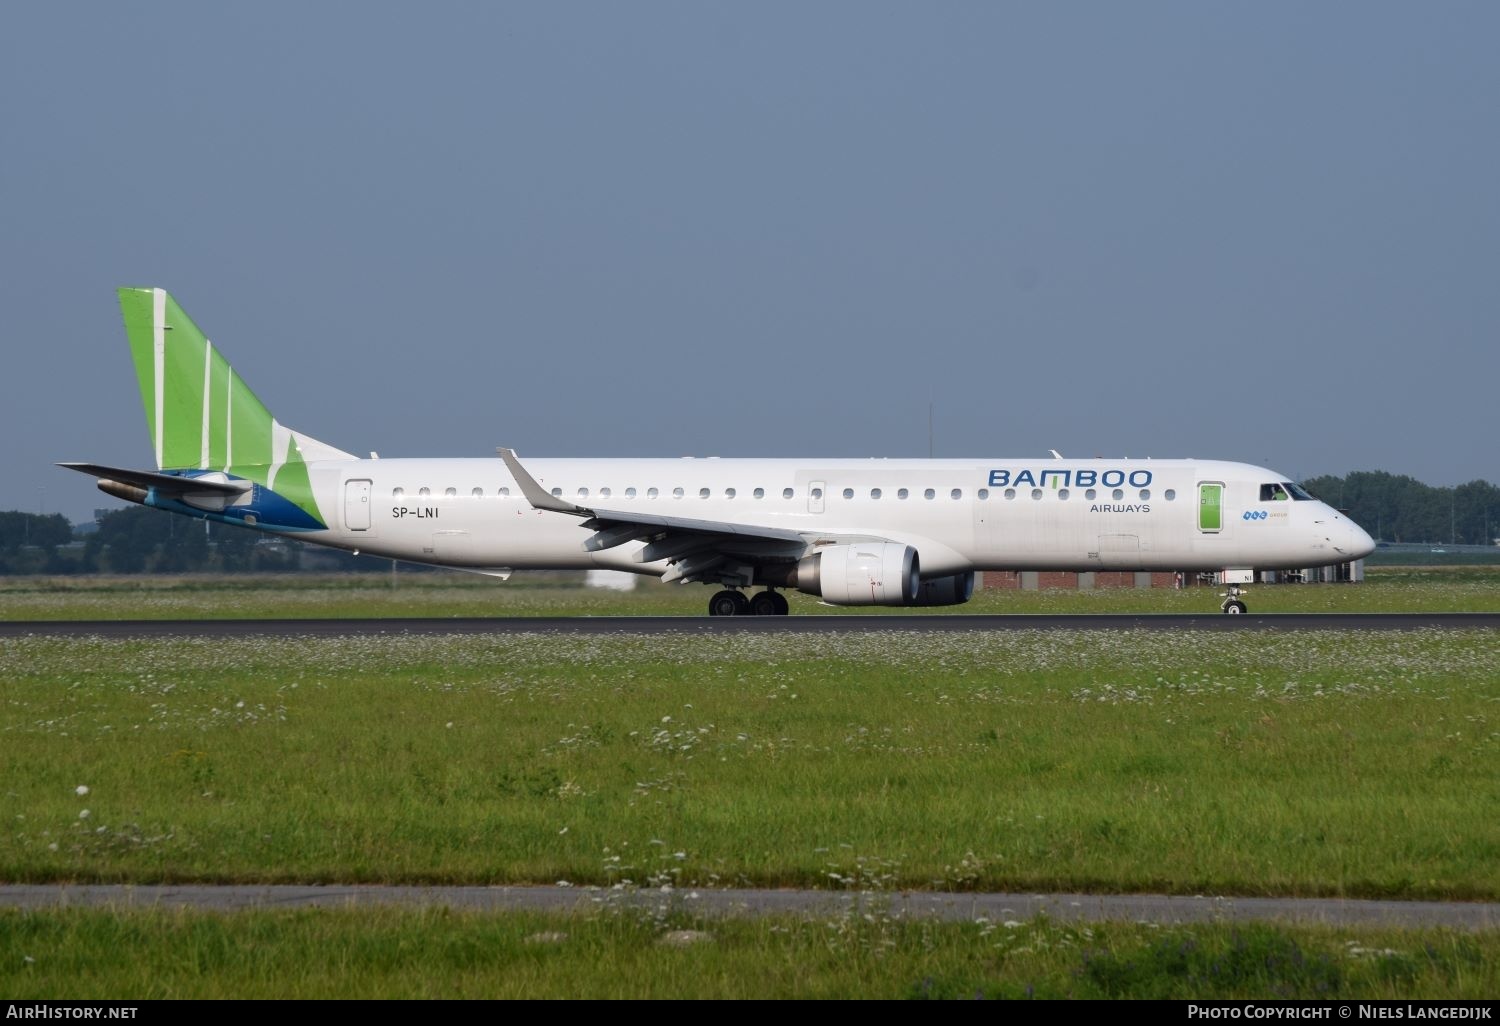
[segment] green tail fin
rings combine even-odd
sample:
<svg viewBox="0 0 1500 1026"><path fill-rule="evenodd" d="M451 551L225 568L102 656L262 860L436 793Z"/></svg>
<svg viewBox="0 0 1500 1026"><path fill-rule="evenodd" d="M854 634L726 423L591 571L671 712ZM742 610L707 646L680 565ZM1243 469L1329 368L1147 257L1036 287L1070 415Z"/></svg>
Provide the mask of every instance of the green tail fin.
<svg viewBox="0 0 1500 1026"><path fill-rule="evenodd" d="M266 485L317 517L305 466L307 459L354 459L351 455L286 428L277 421L174 299L164 289L123 287L118 292L158 469L199 469L223 471Z"/></svg>

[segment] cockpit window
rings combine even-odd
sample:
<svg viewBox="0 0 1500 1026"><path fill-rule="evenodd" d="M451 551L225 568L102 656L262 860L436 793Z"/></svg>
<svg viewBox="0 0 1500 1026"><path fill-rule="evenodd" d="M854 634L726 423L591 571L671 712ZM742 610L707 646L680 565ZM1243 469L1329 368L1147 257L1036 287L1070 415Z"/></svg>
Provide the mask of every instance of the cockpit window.
<svg viewBox="0 0 1500 1026"><path fill-rule="evenodd" d="M1304 489L1295 483L1289 482L1282 482L1283 487L1287 489L1295 500L1304 501L1316 501L1314 497Z"/></svg>
<svg viewBox="0 0 1500 1026"><path fill-rule="evenodd" d="M1260 501L1285 501L1289 499L1289 494L1281 484L1273 483L1262 484L1260 488Z"/></svg>

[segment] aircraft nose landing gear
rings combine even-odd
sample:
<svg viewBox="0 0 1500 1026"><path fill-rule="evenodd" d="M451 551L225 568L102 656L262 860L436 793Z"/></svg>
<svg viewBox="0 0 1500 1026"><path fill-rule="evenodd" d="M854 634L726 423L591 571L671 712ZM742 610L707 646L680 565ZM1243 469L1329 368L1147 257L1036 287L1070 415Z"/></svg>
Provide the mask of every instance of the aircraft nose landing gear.
<svg viewBox="0 0 1500 1026"><path fill-rule="evenodd" d="M1221 605L1222 611L1226 614L1243 614L1247 612L1246 603L1241 600L1242 590L1240 586L1236 584L1227 585L1227 591L1222 594L1224 601Z"/></svg>

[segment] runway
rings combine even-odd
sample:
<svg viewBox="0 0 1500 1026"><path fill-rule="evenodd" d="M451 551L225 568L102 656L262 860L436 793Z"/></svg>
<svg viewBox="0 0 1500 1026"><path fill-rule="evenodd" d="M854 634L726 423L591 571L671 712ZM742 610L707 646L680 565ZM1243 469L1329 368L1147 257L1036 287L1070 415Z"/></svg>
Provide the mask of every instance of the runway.
<svg viewBox="0 0 1500 1026"><path fill-rule="evenodd" d="M993 614L883 615L808 615L720 618L701 616L426 618L0 621L0 639L31 636L131 638L160 637L205 637L496 634L724 634L747 633L800 634L885 631L932 632L985 632L1038 630L1353 631L1404 631L1428 629L1500 630L1500 612L1483 613L1271 614L1098 614L1066 615Z"/></svg>
<svg viewBox="0 0 1500 1026"><path fill-rule="evenodd" d="M1058 922L1149 922L1163 925L1214 922L1276 922L1354 927L1438 927L1470 931L1500 928L1500 903L1139 895L1038 894L723 889L641 889L550 886L423 886L0 885L0 908L198 909L216 911L293 908L445 907L478 912L536 911L582 914L606 908L666 909L701 916L753 915L837 916L866 913L957 921L1023 922L1042 916Z"/></svg>

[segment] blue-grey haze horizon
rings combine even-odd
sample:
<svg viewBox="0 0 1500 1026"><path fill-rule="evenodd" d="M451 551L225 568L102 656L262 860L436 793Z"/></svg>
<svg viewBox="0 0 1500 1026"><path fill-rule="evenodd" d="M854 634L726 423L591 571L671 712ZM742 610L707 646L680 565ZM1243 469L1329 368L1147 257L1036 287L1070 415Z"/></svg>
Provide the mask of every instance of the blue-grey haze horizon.
<svg viewBox="0 0 1500 1026"><path fill-rule="evenodd" d="M1500 332L1500 6L1488 3L1278 3L506 3L8 4L0 41L0 260L17 302L5 324L0 507L63 512L77 521L110 501L54 460L149 466L151 450L113 290L118 284L167 287L283 423L355 453L492 457L498 443L532 456L927 456L953 457L1184 456L1252 461L1297 478L1379 468L1440 485L1500 477L1495 411Z"/></svg>

